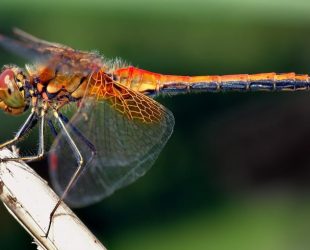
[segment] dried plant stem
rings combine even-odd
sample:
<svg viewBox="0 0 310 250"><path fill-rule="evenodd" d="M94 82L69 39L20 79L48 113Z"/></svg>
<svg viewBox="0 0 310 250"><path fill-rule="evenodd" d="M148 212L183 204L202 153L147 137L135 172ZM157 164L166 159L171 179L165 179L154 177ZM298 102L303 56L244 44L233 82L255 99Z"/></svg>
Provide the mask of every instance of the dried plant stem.
<svg viewBox="0 0 310 250"><path fill-rule="evenodd" d="M106 249L76 216L64 203L57 210L51 226L50 233L46 239L45 235L49 222L50 213L58 200L58 196L54 193L44 180L39 176L28 166L22 162L9 161L0 163L0 198L13 216L25 229L34 239L39 249L88 249L86 250L99 249L104 250ZM17 156L7 149L2 149L0 152L0 158L15 157Z"/></svg>

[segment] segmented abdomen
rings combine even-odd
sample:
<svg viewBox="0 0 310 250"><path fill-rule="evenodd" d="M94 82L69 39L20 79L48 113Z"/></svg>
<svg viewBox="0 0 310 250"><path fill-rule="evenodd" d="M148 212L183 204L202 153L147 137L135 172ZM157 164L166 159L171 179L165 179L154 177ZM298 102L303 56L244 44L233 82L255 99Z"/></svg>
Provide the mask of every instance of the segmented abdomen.
<svg viewBox="0 0 310 250"><path fill-rule="evenodd" d="M294 73L286 73L282 74L272 73L263 73L261 74L226 75L220 76L202 76L184 77L180 77L181 81L177 81L179 77L167 76L161 84L159 92L165 94L165 93L192 92L197 92L208 91L212 92L225 91L287 91L308 90L310 85L309 79L309 75L298 75Z"/></svg>
<svg viewBox="0 0 310 250"><path fill-rule="evenodd" d="M306 74L301 75L293 73L287 73L281 74L273 73L251 74L247 74L215 76L186 76L164 75L143 70L132 67L117 69L114 73L122 85L145 94L148 95L154 96L162 94L173 94L193 92L209 92L232 91L287 91L308 90L310 86L309 76Z"/></svg>

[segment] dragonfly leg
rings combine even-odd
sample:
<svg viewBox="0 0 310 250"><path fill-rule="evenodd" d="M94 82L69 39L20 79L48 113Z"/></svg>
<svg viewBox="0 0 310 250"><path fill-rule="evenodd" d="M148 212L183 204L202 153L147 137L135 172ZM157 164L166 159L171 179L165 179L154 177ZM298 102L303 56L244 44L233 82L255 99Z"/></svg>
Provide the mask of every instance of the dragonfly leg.
<svg viewBox="0 0 310 250"><path fill-rule="evenodd" d="M72 124L70 124L68 118L62 114L60 113L59 112L59 116L62 121L69 125L75 135L77 135L81 140L91 151L94 157L95 154L96 156L96 149L94 145L83 135L79 129Z"/></svg>
<svg viewBox="0 0 310 250"><path fill-rule="evenodd" d="M12 158L8 158L2 159L0 160L1 162L12 161L22 161L29 162L41 160L44 156L45 151L44 140L44 130L45 114L45 110L42 109L40 116L39 123L39 146L37 155L31 156L27 156ZM37 115L36 118L37 120Z"/></svg>
<svg viewBox="0 0 310 250"><path fill-rule="evenodd" d="M52 211L50 215L50 219L47 231L45 235L47 237L49 233L52 221L54 216L57 209L68 193L73 185L75 184L75 182L84 168L85 167L84 162L82 155L79 150L74 141L70 135L64 123L64 122L60 116L62 116L55 110L54 109L53 114L54 116L58 122L67 140L67 141L71 148L77 161L77 168L66 187L63 193L56 204Z"/></svg>
<svg viewBox="0 0 310 250"><path fill-rule="evenodd" d="M22 139L24 135L32 129L36 124L38 119L37 120L37 115L34 108L31 112L30 114L24 123L18 131L13 139L7 141L1 144L0 145L0 149L10 145L14 144Z"/></svg>
<svg viewBox="0 0 310 250"><path fill-rule="evenodd" d="M58 133L57 133L56 129L53 124L53 122L49 119L47 119L47 123L49 127L51 132L53 133L51 134L55 137L53 138L56 138Z"/></svg>

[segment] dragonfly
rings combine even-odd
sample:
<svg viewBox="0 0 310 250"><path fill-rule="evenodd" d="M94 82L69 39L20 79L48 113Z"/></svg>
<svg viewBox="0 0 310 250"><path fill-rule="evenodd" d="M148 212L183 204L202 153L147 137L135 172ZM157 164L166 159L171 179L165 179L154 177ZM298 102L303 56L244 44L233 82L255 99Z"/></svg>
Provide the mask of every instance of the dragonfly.
<svg viewBox="0 0 310 250"><path fill-rule="evenodd" d="M170 137L173 131L175 121L172 112L155 100L158 96L190 93L235 91L288 91L309 90L310 86L309 76L305 74L286 73L280 74L275 73L191 76L168 75L151 72L126 64L118 59L112 61L95 52L80 51L61 44L41 40L19 29L13 29L16 39L0 34L0 46L30 60L31 64L26 64L24 68L13 65L4 65L0 78L0 109L11 115L19 115L30 110L28 117L13 138L1 144L0 148L14 146L26 136L34 127L38 126L38 153L34 155L5 159L0 161L22 160L28 162L40 160L47 155L52 185L61 198L51 213L51 218L62 201L73 207L81 207L97 202L110 195L115 191L132 183L145 174L152 166ZM47 149L45 133L51 133L52 145Z"/></svg>

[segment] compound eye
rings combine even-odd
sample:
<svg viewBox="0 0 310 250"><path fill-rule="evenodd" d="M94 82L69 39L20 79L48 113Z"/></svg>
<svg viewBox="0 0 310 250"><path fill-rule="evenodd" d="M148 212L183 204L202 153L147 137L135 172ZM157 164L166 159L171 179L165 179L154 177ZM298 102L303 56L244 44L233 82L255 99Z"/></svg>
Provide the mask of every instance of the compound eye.
<svg viewBox="0 0 310 250"><path fill-rule="evenodd" d="M13 70L9 69L7 69L3 71L0 76L0 90L6 90L10 96L14 91L14 87L16 83L15 82L15 76Z"/></svg>
<svg viewBox="0 0 310 250"><path fill-rule="evenodd" d="M13 108L14 109L24 107L25 105L24 95L22 90L20 90L16 82L14 69L10 68L6 68L0 75L0 101L3 101L9 108Z"/></svg>

